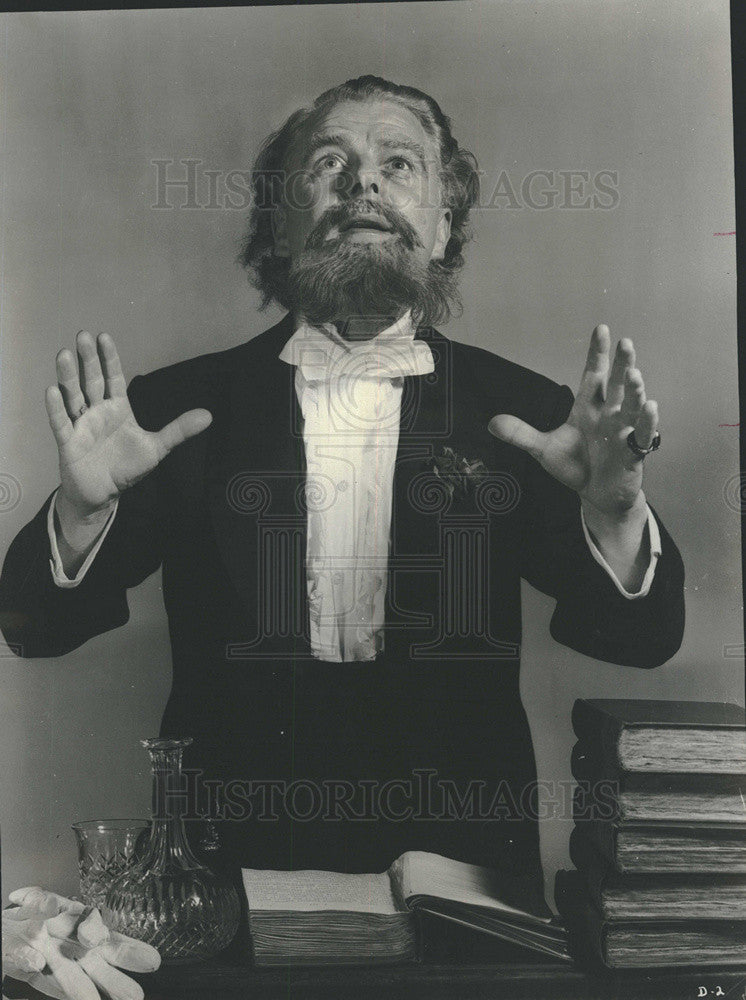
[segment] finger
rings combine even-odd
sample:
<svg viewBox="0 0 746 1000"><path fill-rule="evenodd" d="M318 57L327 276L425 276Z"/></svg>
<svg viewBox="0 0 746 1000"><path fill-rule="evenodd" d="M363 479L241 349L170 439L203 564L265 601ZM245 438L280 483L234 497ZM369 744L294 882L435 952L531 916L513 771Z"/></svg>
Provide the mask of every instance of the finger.
<svg viewBox="0 0 746 1000"><path fill-rule="evenodd" d="M99 910L95 908L79 924L77 930L77 936L79 941L87 948L93 948L109 940L110 932L103 922L101 914Z"/></svg>
<svg viewBox="0 0 746 1000"><path fill-rule="evenodd" d="M159 454L159 461L180 444L206 429L212 421L212 415L206 409L195 409L182 414L156 434L156 442Z"/></svg>
<svg viewBox="0 0 746 1000"><path fill-rule="evenodd" d="M22 972L34 972L41 971L47 963L43 954L35 948L20 939L16 939L3 947L3 966L8 975L15 976L10 967Z"/></svg>
<svg viewBox="0 0 746 1000"><path fill-rule="evenodd" d="M9 894L9 902L17 904L37 917L43 916L48 917L56 916L60 911L60 907L57 902L56 894L44 890L40 887L33 886L21 888L13 891ZM18 913L14 914L18 919Z"/></svg>
<svg viewBox="0 0 746 1000"><path fill-rule="evenodd" d="M638 368L629 368L625 377L624 396L620 411L627 424L634 424L640 411L646 402L645 388L641 373Z"/></svg>
<svg viewBox="0 0 746 1000"><path fill-rule="evenodd" d="M38 898L40 894L49 895L41 887L35 886L18 888L10 892L8 897L10 902L22 905L28 897Z"/></svg>
<svg viewBox="0 0 746 1000"><path fill-rule="evenodd" d="M610 332L608 326L601 324L594 328L592 333L586 361L586 370L598 373L608 369L610 346Z"/></svg>
<svg viewBox="0 0 746 1000"><path fill-rule="evenodd" d="M44 927L46 918L39 915L38 911L31 911L25 907L18 907L12 913L23 915L19 917L8 918L9 910L3 911L2 927L3 943L3 948L15 940L21 940L37 948L38 941L43 941L45 932Z"/></svg>
<svg viewBox="0 0 746 1000"><path fill-rule="evenodd" d="M6 923L19 924L23 922L30 922L41 925L47 919L47 915L31 906L19 905L15 904L2 910L2 924L5 925Z"/></svg>
<svg viewBox="0 0 746 1000"><path fill-rule="evenodd" d="M86 948L94 947L108 940L109 932L103 923L100 913L96 908L87 908L89 912L80 911L75 907L68 907L55 916L46 920L45 924L47 931L51 936L61 939L65 939L76 935L79 942ZM73 902L62 897L58 897L63 904L69 904Z"/></svg>
<svg viewBox="0 0 746 1000"><path fill-rule="evenodd" d="M13 891L8 895L11 903L17 904L18 909L8 909L3 912L3 919L9 917L16 920L31 919L37 920L41 919L48 920L62 913L81 914L86 906L80 901L68 899L55 893L44 890L40 887L25 887Z"/></svg>
<svg viewBox="0 0 746 1000"><path fill-rule="evenodd" d="M111 966L96 950L89 952L80 959L79 963L93 982L107 992L112 1000L143 1000L144 992L141 986L132 979L117 969Z"/></svg>
<svg viewBox="0 0 746 1000"><path fill-rule="evenodd" d="M126 396L126 381L124 377L119 356L113 339L109 334L101 333L98 338L97 343L104 379L106 399L121 396Z"/></svg>
<svg viewBox="0 0 746 1000"><path fill-rule="evenodd" d="M103 399L105 384L100 361L95 341L91 334L86 331L81 331L78 335L76 340L80 369L80 382L82 391L88 404L92 406Z"/></svg>
<svg viewBox="0 0 746 1000"><path fill-rule="evenodd" d="M24 977L31 987L40 993L58 1000L69 1000L68 996L52 974L48 972L39 972L27 977Z"/></svg>
<svg viewBox="0 0 746 1000"><path fill-rule="evenodd" d="M57 894L50 894L54 896L56 901L61 911L66 911L71 913L80 914L84 913L88 907L80 900L62 896Z"/></svg>
<svg viewBox="0 0 746 1000"><path fill-rule="evenodd" d="M58 446L62 446L66 444L73 432L73 425L67 412L59 386L48 386L45 396L45 402L49 423Z"/></svg>
<svg viewBox="0 0 746 1000"><path fill-rule="evenodd" d="M36 886L20 888L11 892L9 896L9 901L16 904L35 908L37 911L49 909L47 916L53 916L62 911L68 911L81 914L85 909L85 904L78 900L73 900Z"/></svg>
<svg viewBox="0 0 746 1000"><path fill-rule="evenodd" d="M538 459L542 456L546 435L513 415L499 414L490 421L488 429L494 436L527 452Z"/></svg>
<svg viewBox="0 0 746 1000"><path fill-rule="evenodd" d="M91 980L81 967L79 960L74 961L64 957L61 952L60 947L61 943L49 937L44 952L48 965L56 980L71 1000L101 1000L100 995Z"/></svg>
<svg viewBox="0 0 746 1000"><path fill-rule="evenodd" d="M80 915L63 910L60 913L46 921L46 927L49 934L54 937L63 939L73 934L80 919Z"/></svg>
<svg viewBox="0 0 746 1000"><path fill-rule="evenodd" d="M607 385L606 398L607 405L614 408L620 406L624 397L625 376L628 368L634 367L635 361L635 352L633 342L628 338L624 338L618 342L612 366Z"/></svg>
<svg viewBox="0 0 746 1000"><path fill-rule="evenodd" d="M634 433L638 446L643 449L650 447L658 427L658 410L656 401L649 400L644 405L639 415L634 427Z"/></svg>
<svg viewBox="0 0 746 1000"><path fill-rule="evenodd" d="M157 970L161 964L161 957L156 948L149 944L132 938L117 932L112 931L110 941L96 948L97 952L109 963L132 972L147 973Z"/></svg>
<svg viewBox="0 0 746 1000"><path fill-rule="evenodd" d="M56 359L57 382L61 390L68 415L74 420L78 415L82 407L86 405L86 401L81 390L78 367L75 357L69 349L65 348L58 353Z"/></svg>
<svg viewBox="0 0 746 1000"><path fill-rule="evenodd" d="M605 399L606 381L609 365L610 337L609 328L602 323L594 329L592 334L584 370L582 374L578 395L582 396L590 401L601 402Z"/></svg>

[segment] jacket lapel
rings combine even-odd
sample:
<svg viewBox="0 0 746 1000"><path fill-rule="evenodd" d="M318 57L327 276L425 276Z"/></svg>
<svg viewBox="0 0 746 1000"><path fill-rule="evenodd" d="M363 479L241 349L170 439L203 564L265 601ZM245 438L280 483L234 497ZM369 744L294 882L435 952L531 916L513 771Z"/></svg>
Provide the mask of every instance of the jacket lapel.
<svg viewBox="0 0 746 1000"><path fill-rule="evenodd" d="M450 341L431 328L420 328L415 336L429 345L433 355L435 371L425 376L406 376L402 397L399 439L394 478L394 499L392 515L392 552L422 551L420 547L424 540L423 531L426 527L427 499L421 496L422 478L427 460L448 441L452 430L452 415L450 408L452 398Z"/></svg>
<svg viewBox="0 0 746 1000"><path fill-rule="evenodd" d="M247 613L248 629L256 622L257 641L299 638L305 631L305 586L296 569L304 565L306 542L306 518L304 506L305 458L302 436L302 423L294 385L295 367L279 359L279 353L294 329L290 314L262 336L260 343L248 342L242 361L230 376L226 397L210 429L211 437L206 486L214 535L225 565Z"/></svg>

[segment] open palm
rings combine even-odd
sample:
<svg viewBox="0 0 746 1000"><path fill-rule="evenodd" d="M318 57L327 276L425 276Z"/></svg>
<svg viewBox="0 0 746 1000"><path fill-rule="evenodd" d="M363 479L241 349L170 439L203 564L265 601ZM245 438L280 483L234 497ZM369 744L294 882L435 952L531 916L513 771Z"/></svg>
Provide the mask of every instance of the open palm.
<svg viewBox="0 0 746 1000"><path fill-rule="evenodd" d="M634 506L641 489L643 461L628 447L627 438L632 429L640 449L649 447L657 430L658 420L657 403L646 399L643 379L635 364L635 350L631 340L623 339L618 343L613 362L610 368L610 337L608 327L601 325L594 329L579 389L572 409L565 423L551 432L542 432L516 417L508 414L497 415L490 421L489 429L496 436L527 451L555 478L578 493L582 499L605 514L617 516Z"/></svg>
<svg viewBox="0 0 746 1000"><path fill-rule="evenodd" d="M61 487L69 503L83 516L102 510L113 503L126 490L156 467L163 458L179 444L205 429L211 422L211 415L205 409L193 409L181 415L158 432L148 432L138 425L130 405L120 361L113 339L108 334L100 334L96 342L89 333L81 332L77 338L78 364L71 350L63 349L57 356L58 385L48 387L46 397L47 413L58 445Z"/></svg>

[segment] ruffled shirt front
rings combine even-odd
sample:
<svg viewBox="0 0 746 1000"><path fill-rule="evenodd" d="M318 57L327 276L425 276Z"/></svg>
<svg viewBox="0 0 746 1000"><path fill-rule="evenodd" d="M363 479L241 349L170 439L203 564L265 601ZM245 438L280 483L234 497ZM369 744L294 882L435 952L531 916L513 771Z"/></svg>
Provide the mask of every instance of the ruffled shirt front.
<svg viewBox="0 0 746 1000"><path fill-rule="evenodd" d="M301 321L279 358L297 366L295 386L304 420L303 432L307 466L307 585L312 655L328 661L372 660L383 649L384 602L386 593L393 494L394 465L397 452L404 375L423 375L435 370L430 346L414 339L415 330L409 312L373 339L352 345L340 337L331 323L318 328Z"/></svg>

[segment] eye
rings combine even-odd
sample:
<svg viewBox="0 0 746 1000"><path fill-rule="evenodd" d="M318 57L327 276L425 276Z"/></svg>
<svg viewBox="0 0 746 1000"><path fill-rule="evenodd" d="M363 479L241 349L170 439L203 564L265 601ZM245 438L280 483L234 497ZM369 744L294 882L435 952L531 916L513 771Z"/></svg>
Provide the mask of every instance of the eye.
<svg viewBox="0 0 746 1000"><path fill-rule="evenodd" d="M405 173L413 171L414 168L412 163L405 157L401 156L396 156L389 160L390 165L396 173Z"/></svg>
<svg viewBox="0 0 746 1000"><path fill-rule="evenodd" d="M320 172L328 172L337 170L341 168L343 162L341 158L338 154L327 153L318 159L314 165L314 169Z"/></svg>

